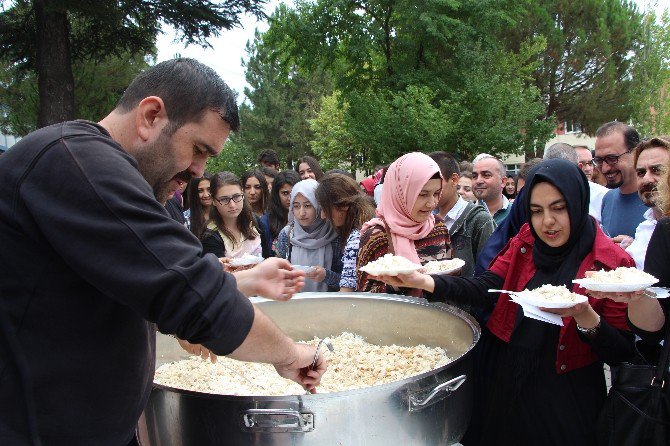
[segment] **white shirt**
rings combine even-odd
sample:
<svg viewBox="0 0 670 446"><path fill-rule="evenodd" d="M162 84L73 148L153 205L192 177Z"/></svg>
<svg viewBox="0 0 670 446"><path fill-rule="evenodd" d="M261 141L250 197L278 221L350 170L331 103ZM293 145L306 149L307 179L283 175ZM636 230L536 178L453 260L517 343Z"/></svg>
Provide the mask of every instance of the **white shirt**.
<svg viewBox="0 0 670 446"><path fill-rule="evenodd" d="M444 220L446 226L450 230L455 221L460 217L467 205L467 202L463 198L459 196L457 201L451 209L446 213Z"/></svg>
<svg viewBox="0 0 670 446"><path fill-rule="evenodd" d="M604 196L609 190L609 189L597 183L589 181L590 194L589 213L592 216L601 224L602 220L601 216L602 202Z"/></svg>
<svg viewBox="0 0 670 446"><path fill-rule="evenodd" d="M636 229L634 241L626 248L626 252L628 252L634 260L637 268L643 271L646 253L649 242L656 225L657 221L653 213L653 208L649 208L644 214L644 220L638 225Z"/></svg>

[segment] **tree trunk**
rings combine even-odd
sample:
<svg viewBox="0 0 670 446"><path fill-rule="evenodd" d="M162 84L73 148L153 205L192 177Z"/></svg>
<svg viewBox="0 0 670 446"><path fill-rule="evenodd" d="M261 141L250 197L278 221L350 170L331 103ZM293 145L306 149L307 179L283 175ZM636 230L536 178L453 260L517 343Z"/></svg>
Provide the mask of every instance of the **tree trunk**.
<svg viewBox="0 0 670 446"><path fill-rule="evenodd" d="M52 6L54 2L50 0L34 0L37 53L36 66L37 70L40 108L38 118L38 128L64 121L74 119L74 81L72 72L69 36L69 28L66 11Z"/></svg>

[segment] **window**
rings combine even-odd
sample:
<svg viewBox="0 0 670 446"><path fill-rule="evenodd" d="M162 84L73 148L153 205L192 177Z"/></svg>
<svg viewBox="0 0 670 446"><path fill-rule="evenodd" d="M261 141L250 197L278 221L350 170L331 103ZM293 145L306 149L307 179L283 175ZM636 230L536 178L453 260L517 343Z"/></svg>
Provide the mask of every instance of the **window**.
<svg viewBox="0 0 670 446"><path fill-rule="evenodd" d="M573 121L565 121L563 125L564 125L564 129L565 133L582 133L581 124L577 122Z"/></svg>

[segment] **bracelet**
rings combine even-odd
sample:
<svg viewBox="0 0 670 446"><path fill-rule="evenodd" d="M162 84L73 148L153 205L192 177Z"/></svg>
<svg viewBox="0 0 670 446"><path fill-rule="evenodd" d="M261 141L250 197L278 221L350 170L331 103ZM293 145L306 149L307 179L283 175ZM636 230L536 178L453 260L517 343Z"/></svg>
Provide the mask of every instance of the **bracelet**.
<svg viewBox="0 0 670 446"><path fill-rule="evenodd" d="M577 330L584 335L588 337L595 337L599 331L599 330L601 326L601 318L598 314L598 321L596 325L596 326L587 329L582 327L577 323L576 324Z"/></svg>

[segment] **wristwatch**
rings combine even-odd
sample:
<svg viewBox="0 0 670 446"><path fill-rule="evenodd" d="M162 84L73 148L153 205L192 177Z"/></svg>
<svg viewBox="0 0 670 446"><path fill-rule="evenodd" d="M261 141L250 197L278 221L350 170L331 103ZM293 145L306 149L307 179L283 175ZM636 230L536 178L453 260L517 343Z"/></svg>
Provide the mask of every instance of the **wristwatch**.
<svg viewBox="0 0 670 446"><path fill-rule="evenodd" d="M595 327L589 328L585 328L581 327L577 322L576 326L577 330L584 335L590 338L595 337L597 334L601 326L601 319L599 315L598 317L598 322Z"/></svg>

